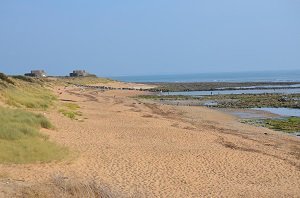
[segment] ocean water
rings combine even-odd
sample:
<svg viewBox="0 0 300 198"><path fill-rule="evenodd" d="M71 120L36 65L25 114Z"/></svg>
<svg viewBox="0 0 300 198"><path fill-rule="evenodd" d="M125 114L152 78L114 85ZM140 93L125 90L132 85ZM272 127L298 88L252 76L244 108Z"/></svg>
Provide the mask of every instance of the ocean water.
<svg viewBox="0 0 300 198"><path fill-rule="evenodd" d="M268 93L273 94L277 93L282 94L296 94L300 93L300 88L296 88L294 89L260 89L242 90L227 90L209 91L192 91L174 92L165 92L160 94L165 95L180 95L195 96L199 96L218 95L239 94L259 94Z"/></svg>
<svg viewBox="0 0 300 198"><path fill-rule="evenodd" d="M110 77L110 78L121 81L130 82L300 82L300 70L293 71L271 71L249 72L234 72L212 73L186 74L172 75L159 75L137 76L124 76Z"/></svg>

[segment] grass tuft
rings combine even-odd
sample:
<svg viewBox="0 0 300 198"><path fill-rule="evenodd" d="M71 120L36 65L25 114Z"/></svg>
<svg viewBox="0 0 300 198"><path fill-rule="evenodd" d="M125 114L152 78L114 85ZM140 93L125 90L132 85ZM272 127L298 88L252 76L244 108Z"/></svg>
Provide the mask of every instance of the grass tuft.
<svg viewBox="0 0 300 198"><path fill-rule="evenodd" d="M59 112L63 114L65 116L71 119L73 119L77 120L78 115L79 116L82 116L82 113L79 111L77 110L81 107L79 105L72 103L64 103L63 106L65 108L60 109Z"/></svg>
<svg viewBox="0 0 300 198"><path fill-rule="evenodd" d="M77 116L81 116L82 114L82 113L69 110L61 109L58 111L63 114L65 116L71 119L76 119Z"/></svg>

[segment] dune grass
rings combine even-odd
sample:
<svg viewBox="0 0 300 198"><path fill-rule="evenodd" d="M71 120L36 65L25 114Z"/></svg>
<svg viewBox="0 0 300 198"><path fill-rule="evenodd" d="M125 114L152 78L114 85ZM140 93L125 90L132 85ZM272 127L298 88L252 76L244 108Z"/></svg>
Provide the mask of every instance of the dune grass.
<svg viewBox="0 0 300 198"><path fill-rule="evenodd" d="M14 83L8 76L3 73L0 73L0 80L4 82L9 84L13 84L14 86Z"/></svg>
<svg viewBox="0 0 300 198"><path fill-rule="evenodd" d="M113 191L106 185L105 185L95 178L85 177L84 180L74 176L70 177L70 176L66 177L61 173L59 173L49 177L51 178L45 182L40 183L32 185L17 185L15 189L21 197L53 197L76 198L80 198L84 197L95 198L103 198L122 197L120 193Z"/></svg>
<svg viewBox="0 0 300 198"><path fill-rule="evenodd" d="M79 111L77 110L81 107L79 105L72 103L64 103L63 106L63 108L58 111L61 113L65 116L71 119L78 120L77 116L82 116L82 113Z"/></svg>
<svg viewBox="0 0 300 198"><path fill-rule="evenodd" d="M44 162L48 162L54 160L59 160L66 156L68 152L66 149L53 143L48 141L46 136L40 133L39 129L43 128L50 129L54 127L51 124L43 115L37 114L32 113L17 109L11 109L0 107L0 163L23 163Z"/></svg>
<svg viewBox="0 0 300 198"><path fill-rule="evenodd" d="M5 99L5 102L9 105L17 107L22 107L38 109L46 109L50 107L52 105L56 98L48 89L38 86L27 86L25 87L10 87L5 89L1 91L2 95Z"/></svg>
<svg viewBox="0 0 300 198"><path fill-rule="evenodd" d="M13 141L1 140L0 138L0 150L5 152L0 152L0 163L13 163L17 164L32 163L43 163L50 162L54 160L63 160L68 153L66 149L44 139L36 138L27 138Z"/></svg>
<svg viewBox="0 0 300 198"><path fill-rule="evenodd" d="M87 85L93 84L104 83L112 82L113 80L106 78L90 77L66 77L58 79L63 82L74 84Z"/></svg>
<svg viewBox="0 0 300 198"><path fill-rule="evenodd" d="M50 90L45 87L52 86L52 82L45 80L46 79L31 78L23 76L17 76L9 77L5 75L0 73L0 86L0 96L1 100L7 104L16 107L21 107L37 109L46 109L50 107L56 99L56 98Z"/></svg>

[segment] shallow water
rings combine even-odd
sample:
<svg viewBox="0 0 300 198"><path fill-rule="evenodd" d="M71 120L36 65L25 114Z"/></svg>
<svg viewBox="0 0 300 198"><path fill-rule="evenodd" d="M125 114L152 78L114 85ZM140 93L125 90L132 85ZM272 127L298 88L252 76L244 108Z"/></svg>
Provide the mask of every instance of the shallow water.
<svg viewBox="0 0 300 198"><path fill-rule="evenodd" d="M300 84L295 84L291 85L273 85L257 86L252 86L236 87L231 87L215 88L219 90L226 89L259 89L257 88L261 89L265 89L278 88L299 88L300 86Z"/></svg>
<svg viewBox="0 0 300 198"><path fill-rule="evenodd" d="M242 119L246 119L261 118L266 118L266 116L260 113L256 112L250 112L234 111L236 112L231 112L230 114L238 117Z"/></svg>
<svg viewBox="0 0 300 198"><path fill-rule="evenodd" d="M221 111L237 117L241 119L259 119L274 118L278 118L281 116L274 114L273 114L263 111L252 109L234 109L222 108L217 109Z"/></svg>
<svg viewBox="0 0 300 198"><path fill-rule="evenodd" d="M300 70L292 70L288 71L270 71L248 72L227 72L205 73L198 73L188 74L166 75L156 75L134 76L125 76L109 77L115 80L130 82L295 82L299 81L300 77Z"/></svg>
<svg viewBox="0 0 300 198"><path fill-rule="evenodd" d="M300 117L300 109L284 108L252 108L255 110L267 111L268 112L282 116L295 116Z"/></svg>
<svg viewBox="0 0 300 198"><path fill-rule="evenodd" d="M202 104L205 106L216 106L219 104L217 102L213 101L207 101Z"/></svg>
<svg viewBox="0 0 300 198"><path fill-rule="evenodd" d="M179 95L198 96L217 95L237 94L259 94L268 93L272 94L274 93L287 94L291 94L300 93L300 88L297 88L293 89L267 89L261 90L263 89L245 90L226 90L208 91L195 91L177 92L167 92L161 93L164 95Z"/></svg>

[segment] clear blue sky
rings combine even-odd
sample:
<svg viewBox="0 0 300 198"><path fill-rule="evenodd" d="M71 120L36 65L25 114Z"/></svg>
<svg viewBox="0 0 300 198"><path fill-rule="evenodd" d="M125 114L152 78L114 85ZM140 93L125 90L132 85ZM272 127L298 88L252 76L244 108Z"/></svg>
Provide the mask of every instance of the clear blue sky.
<svg viewBox="0 0 300 198"><path fill-rule="evenodd" d="M226 71L272 70L289 69L300 69L300 0L294 0L130 0L51 0L47 1L37 0L0 0L0 71L11 74L23 73L31 69L44 69L50 74L66 74L73 69L85 69L100 76L127 75L199 73L205 72Z"/></svg>

